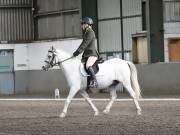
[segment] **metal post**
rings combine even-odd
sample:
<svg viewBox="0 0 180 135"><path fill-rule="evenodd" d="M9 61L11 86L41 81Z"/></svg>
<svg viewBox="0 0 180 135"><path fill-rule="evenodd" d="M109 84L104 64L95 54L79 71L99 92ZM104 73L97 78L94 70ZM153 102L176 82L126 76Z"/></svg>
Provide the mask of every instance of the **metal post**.
<svg viewBox="0 0 180 135"><path fill-rule="evenodd" d="M121 49L122 55L122 59L124 59L124 43L123 34L124 36L123 27L123 13L122 4L122 0L120 0L120 18L121 32Z"/></svg>

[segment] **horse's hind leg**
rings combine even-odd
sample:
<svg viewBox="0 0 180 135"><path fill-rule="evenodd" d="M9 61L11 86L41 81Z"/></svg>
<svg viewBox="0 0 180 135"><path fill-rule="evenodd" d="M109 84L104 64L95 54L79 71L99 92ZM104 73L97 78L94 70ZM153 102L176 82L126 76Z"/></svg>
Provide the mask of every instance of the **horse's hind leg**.
<svg viewBox="0 0 180 135"><path fill-rule="evenodd" d="M105 114L108 114L109 113L112 106L112 105L117 97L116 90L116 86L118 85L112 85L108 88L110 88L110 91L111 99L105 108L106 109L102 112Z"/></svg>
<svg viewBox="0 0 180 135"><path fill-rule="evenodd" d="M95 116L99 115L99 111L98 110L92 102L92 101L89 97L88 93L84 90L81 90L80 93L86 100L88 103L92 108L95 113L94 116Z"/></svg>
<svg viewBox="0 0 180 135"><path fill-rule="evenodd" d="M69 94L65 102L65 103L62 113L60 115L61 118L65 117L67 113L67 110L72 99L76 94L77 93L79 89L75 87L72 87L70 90Z"/></svg>
<svg viewBox="0 0 180 135"><path fill-rule="evenodd" d="M123 83L124 87L126 88L130 95L132 97L137 110L137 115L141 115L141 109L138 102L137 97L135 94L134 90L132 88L130 83Z"/></svg>

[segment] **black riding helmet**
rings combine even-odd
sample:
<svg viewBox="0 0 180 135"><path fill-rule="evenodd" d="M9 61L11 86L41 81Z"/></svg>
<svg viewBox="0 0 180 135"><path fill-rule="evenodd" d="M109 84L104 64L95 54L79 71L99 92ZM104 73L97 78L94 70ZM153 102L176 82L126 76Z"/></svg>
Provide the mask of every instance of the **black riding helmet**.
<svg viewBox="0 0 180 135"><path fill-rule="evenodd" d="M87 17L86 17L82 19L81 24L84 24L93 25L93 20L91 18Z"/></svg>

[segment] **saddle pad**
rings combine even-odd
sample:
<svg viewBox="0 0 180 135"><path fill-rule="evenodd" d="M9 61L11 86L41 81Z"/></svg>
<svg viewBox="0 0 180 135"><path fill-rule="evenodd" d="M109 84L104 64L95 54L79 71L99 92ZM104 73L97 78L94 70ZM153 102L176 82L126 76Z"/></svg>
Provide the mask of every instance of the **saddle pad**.
<svg viewBox="0 0 180 135"><path fill-rule="evenodd" d="M80 68L80 72L82 76L91 76L89 75L88 75L84 68L84 64L81 63ZM96 75L97 76L102 76L106 73L104 71L103 73L102 66L103 64L105 67L104 63L102 64L98 64L99 66L99 70Z"/></svg>

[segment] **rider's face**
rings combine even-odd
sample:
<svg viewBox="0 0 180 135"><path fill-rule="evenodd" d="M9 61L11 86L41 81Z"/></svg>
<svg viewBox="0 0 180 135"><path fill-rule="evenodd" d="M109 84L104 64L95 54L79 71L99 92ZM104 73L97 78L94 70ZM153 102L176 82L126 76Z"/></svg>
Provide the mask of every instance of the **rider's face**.
<svg viewBox="0 0 180 135"><path fill-rule="evenodd" d="M83 24L81 25L82 29L82 30L86 30L86 29L88 26L88 24Z"/></svg>

